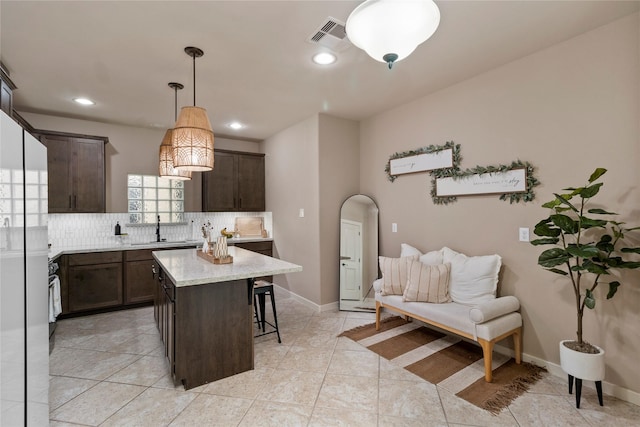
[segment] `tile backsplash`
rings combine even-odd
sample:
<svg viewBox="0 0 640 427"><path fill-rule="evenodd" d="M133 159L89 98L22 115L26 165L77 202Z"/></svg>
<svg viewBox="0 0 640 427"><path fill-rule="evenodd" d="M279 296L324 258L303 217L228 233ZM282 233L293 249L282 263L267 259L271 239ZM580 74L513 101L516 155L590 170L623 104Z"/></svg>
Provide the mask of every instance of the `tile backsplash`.
<svg viewBox="0 0 640 427"><path fill-rule="evenodd" d="M156 240L156 224L128 224L129 213L102 213L98 214L48 214L48 234L49 242L53 247L102 246L110 243L121 244L123 238L129 243L136 243L151 242ZM201 226L209 221L215 233L224 227L233 231L236 217L264 217L264 225L269 237L273 237L272 230L272 212L184 212L185 223L176 224L160 223L161 238L168 241L189 240L202 240ZM128 235L123 237L114 236L115 224L120 223L122 233Z"/></svg>

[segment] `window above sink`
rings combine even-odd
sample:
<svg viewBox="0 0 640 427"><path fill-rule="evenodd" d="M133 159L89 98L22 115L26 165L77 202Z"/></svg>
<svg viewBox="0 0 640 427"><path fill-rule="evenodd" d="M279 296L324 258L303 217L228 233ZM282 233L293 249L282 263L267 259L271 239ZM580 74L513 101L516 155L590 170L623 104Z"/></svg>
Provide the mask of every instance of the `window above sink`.
<svg viewBox="0 0 640 427"><path fill-rule="evenodd" d="M167 179L154 176L134 174L129 174L127 182L129 223L134 224L156 224L158 214L162 223L184 223L184 181Z"/></svg>

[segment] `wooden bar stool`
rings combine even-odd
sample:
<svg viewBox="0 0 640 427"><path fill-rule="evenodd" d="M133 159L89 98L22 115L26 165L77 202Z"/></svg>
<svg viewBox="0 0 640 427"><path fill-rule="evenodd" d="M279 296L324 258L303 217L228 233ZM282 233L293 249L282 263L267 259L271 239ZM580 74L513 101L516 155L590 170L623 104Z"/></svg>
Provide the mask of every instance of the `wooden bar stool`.
<svg viewBox="0 0 640 427"><path fill-rule="evenodd" d="M273 333L277 333L278 343L282 343L279 332L273 284L262 280L256 280L254 286L254 312L259 329L263 332L253 337L257 337ZM265 310L265 300L267 295L270 297L274 319L274 324L266 321ZM266 332L265 327L266 323L275 329L274 331ZM258 314L258 305L261 311Z"/></svg>

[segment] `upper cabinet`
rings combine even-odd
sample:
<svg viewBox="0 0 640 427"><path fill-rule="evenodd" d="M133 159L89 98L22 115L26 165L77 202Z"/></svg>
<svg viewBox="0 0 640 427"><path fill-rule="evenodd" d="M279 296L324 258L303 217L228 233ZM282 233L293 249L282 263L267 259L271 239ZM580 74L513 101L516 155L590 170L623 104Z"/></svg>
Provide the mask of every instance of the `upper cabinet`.
<svg viewBox="0 0 640 427"><path fill-rule="evenodd" d="M48 195L49 213L102 213L106 212L105 193L105 146L109 138L42 131L37 131L42 142L47 146L48 160Z"/></svg>
<svg viewBox="0 0 640 427"><path fill-rule="evenodd" d="M8 73L4 68L3 64L0 63L0 110L4 111L8 116L13 117L13 91L16 87L11 80Z"/></svg>
<svg viewBox="0 0 640 427"><path fill-rule="evenodd" d="M215 150L215 163L213 171L202 173L203 181L202 186L203 192L202 199L203 203L202 210L206 212L227 211L265 211L265 177L264 154L235 152L222 150Z"/></svg>

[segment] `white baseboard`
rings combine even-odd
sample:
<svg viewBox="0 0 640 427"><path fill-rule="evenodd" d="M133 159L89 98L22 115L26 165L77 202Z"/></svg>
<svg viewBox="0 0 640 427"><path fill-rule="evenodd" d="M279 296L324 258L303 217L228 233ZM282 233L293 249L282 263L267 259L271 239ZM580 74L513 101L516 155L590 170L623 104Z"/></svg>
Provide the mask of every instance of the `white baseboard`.
<svg viewBox="0 0 640 427"><path fill-rule="evenodd" d="M603 381L602 384L603 392L622 400L640 406L640 393L628 389L605 381ZM557 377L568 380L567 374L562 369L560 365L545 360L525 353L524 352L522 357L523 361L531 363L537 366L546 368L549 373ZM514 351L506 347L499 345L495 345L494 350L499 353L514 357ZM583 387L595 388L595 383L592 381L583 381Z"/></svg>
<svg viewBox="0 0 640 427"><path fill-rule="evenodd" d="M316 312L328 311L333 308L322 309L326 306L321 306L280 286L274 283L274 293L281 298L291 298L311 309ZM329 305L335 305L335 308L339 307L337 302Z"/></svg>

